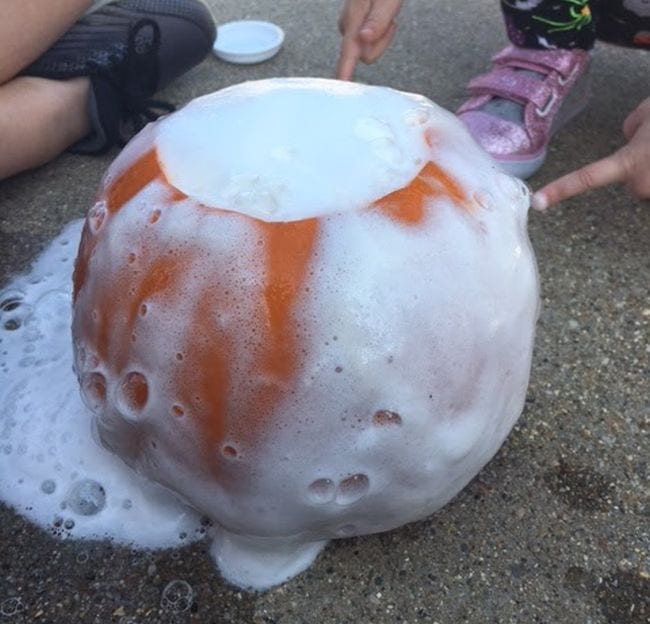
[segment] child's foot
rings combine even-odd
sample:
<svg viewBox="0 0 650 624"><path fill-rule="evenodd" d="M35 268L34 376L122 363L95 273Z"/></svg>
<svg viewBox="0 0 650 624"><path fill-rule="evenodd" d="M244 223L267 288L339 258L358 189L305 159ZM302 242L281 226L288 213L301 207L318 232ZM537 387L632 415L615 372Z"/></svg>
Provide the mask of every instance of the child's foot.
<svg viewBox="0 0 650 624"><path fill-rule="evenodd" d="M113 0L99 5L83 17L48 50L23 71L23 75L54 79L66 79L82 76L90 78L89 111L93 132L85 139L72 147L71 151L82 153L100 153L115 145L123 145L149 121L173 109L170 105L149 100L155 92L203 60L212 48L216 33L216 26L208 8L199 0Z"/></svg>
<svg viewBox="0 0 650 624"><path fill-rule="evenodd" d="M526 178L534 174L544 163L548 144L554 133L585 107L589 98L587 83L587 72L589 64L589 53L584 50L536 50L508 46L493 58L495 67L488 73L476 77L467 85L472 97L458 109L457 114L484 149L509 173L521 178Z"/></svg>

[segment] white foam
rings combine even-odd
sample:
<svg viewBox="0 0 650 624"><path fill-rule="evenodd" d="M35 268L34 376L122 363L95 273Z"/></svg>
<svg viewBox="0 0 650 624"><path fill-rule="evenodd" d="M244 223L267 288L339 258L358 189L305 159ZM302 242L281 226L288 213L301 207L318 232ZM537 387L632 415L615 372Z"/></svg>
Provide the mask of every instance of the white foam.
<svg viewBox="0 0 650 624"><path fill-rule="evenodd" d="M78 221L70 225L54 240L28 273L14 280L0 292L0 378L0 498L33 521L60 537L109 538L122 543L134 543L144 547L167 547L189 542L203 535L198 516L161 487L136 475L116 456L103 449L92 437L92 414L82 403L73 367L72 341L70 337L72 269L82 223ZM103 502L97 489L87 484L89 480L103 488ZM178 537L181 533L188 535L183 541Z"/></svg>
<svg viewBox="0 0 650 624"><path fill-rule="evenodd" d="M232 583L241 587L264 590L287 580L308 568L327 543L327 540L306 542L299 539L272 539L239 535L219 530L211 547L211 552L223 576Z"/></svg>
<svg viewBox="0 0 650 624"><path fill-rule="evenodd" d="M168 500L153 506L122 462L96 447L86 426L92 420L102 441L141 475L175 492L215 523L212 553L223 575L234 584L261 589L289 578L309 566L328 539L387 530L428 515L449 501L496 452L522 410L528 379L538 302L537 274L526 232L527 189L501 174L455 117L421 97L385 89L317 80L279 80L245 84L199 100L143 131L111 165L90 214L79 267L84 268L73 319L75 369L89 408L81 406L74 382L68 332L70 258L61 262L57 240L31 274L10 284L3 341L3 429L11 446L11 459L2 464L0 495L35 521L47 526L55 514L75 522L71 532L169 544L180 531L192 534L196 518ZM162 170L117 206L111 189L130 168L155 151ZM63 515L57 508L80 478L99 482L83 485L80 513ZM423 204L402 217L399 195L377 205L375 201L414 182L407 201ZM274 267L271 252L287 261ZM23 465L13 457L25 446ZM65 235L78 237L78 223ZM56 278L43 273L54 265Z"/></svg>
<svg viewBox="0 0 650 624"><path fill-rule="evenodd" d="M285 221L336 212L354 210L408 183L417 173L427 154L421 126L413 123L413 117L434 123L442 111L420 96L346 82L309 78L292 78L249 82L198 98L174 115L163 121L157 132L157 147L170 182L183 192L210 206L237 211L271 221Z"/></svg>

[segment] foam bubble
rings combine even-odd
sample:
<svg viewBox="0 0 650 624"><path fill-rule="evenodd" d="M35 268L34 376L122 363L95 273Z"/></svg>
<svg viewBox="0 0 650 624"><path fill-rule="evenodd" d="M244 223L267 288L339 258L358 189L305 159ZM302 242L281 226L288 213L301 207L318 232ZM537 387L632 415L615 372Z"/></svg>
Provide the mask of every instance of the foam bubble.
<svg viewBox="0 0 650 624"><path fill-rule="evenodd" d="M224 445L221 450L223 456L229 459L236 459L239 455L238 451L235 446L229 445Z"/></svg>
<svg viewBox="0 0 650 624"><path fill-rule="evenodd" d="M46 494L53 494L56 489L56 483L54 480L50 479L45 479L41 484L41 490Z"/></svg>
<svg viewBox="0 0 650 624"><path fill-rule="evenodd" d="M118 403L126 416L133 419L137 418L138 414L145 408L149 397L149 386L146 375L138 371L130 371L124 377L121 382L119 389Z"/></svg>
<svg viewBox="0 0 650 624"><path fill-rule="evenodd" d="M161 596L160 605L162 609L176 613L181 613L190 609L194 600L194 591L191 585L187 581L175 579L169 582L164 588Z"/></svg>
<svg viewBox="0 0 650 624"><path fill-rule="evenodd" d="M83 376L81 382L81 387L84 400L89 409L93 411L100 411L104 406L106 401L107 383L105 376L98 372L92 372Z"/></svg>
<svg viewBox="0 0 650 624"><path fill-rule="evenodd" d="M308 497L310 501L315 504L324 504L333 501L336 493L336 485L332 479L326 478L320 478L313 481L308 487Z"/></svg>
<svg viewBox="0 0 650 624"><path fill-rule="evenodd" d="M89 516L97 514L104 508L106 500L106 493L102 485L93 479L83 479L74 483L67 497L66 501L69 508L77 514L85 516Z"/></svg>
<svg viewBox="0 0 650 624"><path fill-rule="evenodd" d="M14 331L20 328L22 323L20 317L16 317L12 318L9 318L3 322L3 328L8 331Z"/></svg>
<svg viewBox="0 0 650 624"><path fill-rule="evenodd" d="M339 482L335 497L335 502L340 506L350 505L360 500L369 491L370 483L368 476L362 473L358 473L345 478Z"/></svg>
<svg viewBox="0 0 650 624"><path fill-rule="evenodd" d="M18 596L14 596L3 600L0 604L0 615L7 617L12 617L20 613L25 610L25 606L23 602L22 603L22 598Z"/></svg>
<svg viewBox="0 0 650 624"><path fill-rule="evenodd" d="M4 314L10 312L12 312L18 308L23 304L24 295L21 291L8 289L9 290L0 291L0 313Z"/></svg>

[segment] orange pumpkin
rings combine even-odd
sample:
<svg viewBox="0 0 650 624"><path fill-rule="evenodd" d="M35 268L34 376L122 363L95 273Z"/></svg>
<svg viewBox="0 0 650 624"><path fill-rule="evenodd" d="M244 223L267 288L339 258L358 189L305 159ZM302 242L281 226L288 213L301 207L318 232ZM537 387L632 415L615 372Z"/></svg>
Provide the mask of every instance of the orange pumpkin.
<svg viewBox="0 0 650 624"><path fill-rule="evenodd" d="M113 163L87 216L74 274L74 334L76 370L102 442L137 470L173 490L216 522L215 556L224 574L236 583L264 588L305 568L328 538L386 530L425 516L447 502L494 454L521 412L526 391L538 301L536 269L525 229L528 194L522 184L500 173L453 116L419 96L325 80L285 79L240 85L200 99L143 131ZM269 556L282 563L268 573Z"/></svg>

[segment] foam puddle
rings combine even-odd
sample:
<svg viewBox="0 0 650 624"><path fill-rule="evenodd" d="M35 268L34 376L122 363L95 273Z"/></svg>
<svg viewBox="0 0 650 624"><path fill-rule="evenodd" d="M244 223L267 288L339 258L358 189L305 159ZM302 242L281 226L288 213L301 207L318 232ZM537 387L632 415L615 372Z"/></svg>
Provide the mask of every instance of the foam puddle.
<svg viewBox="0 0 650 624"><path fill-rule="evenodd" d="M92 415L82 401L77 380L73 371L73 353L70 333L72 272L83 220L70 223L36 261L28 273L13 280L0 293L0 498L36 524L61 537L112 539L121 543L133 543L142 548L160 548L182 545L200 538L204 532L199 515L163 488L137 475L116 456L108 452L94 440L91 429Z"/></svg>

